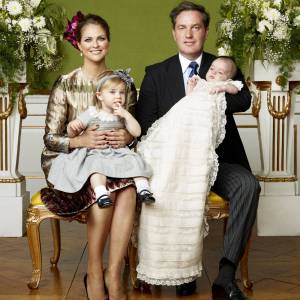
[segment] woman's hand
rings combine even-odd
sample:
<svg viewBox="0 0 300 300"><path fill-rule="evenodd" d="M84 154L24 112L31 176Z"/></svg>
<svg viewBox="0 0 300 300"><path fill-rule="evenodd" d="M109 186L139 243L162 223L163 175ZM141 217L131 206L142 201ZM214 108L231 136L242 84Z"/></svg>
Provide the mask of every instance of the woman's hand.
<svg viewBox="0 0 300 300"><path fill-rule="evenodd" d="M127 145L131 142L132 142L133 138L126 129L117 129L119 130L107 131L106 134L106 139L109 145L114 148L118 148L123 147Z"/></svg>
<svg viewBox="0 0 300 300"><path fill-rule="evenodd" d="M70 148L78 148L83 147L92 148L103 149L108 147L107 135L107 131L98 131L97 129L97 125L92 125L94 126L89 127L79 136L70 139Z"/></svg>

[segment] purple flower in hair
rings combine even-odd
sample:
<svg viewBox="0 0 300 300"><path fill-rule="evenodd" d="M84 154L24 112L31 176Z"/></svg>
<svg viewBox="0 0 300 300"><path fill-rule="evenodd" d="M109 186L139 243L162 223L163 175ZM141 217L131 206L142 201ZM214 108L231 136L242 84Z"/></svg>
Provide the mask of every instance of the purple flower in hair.
<svg viewBox="0 0 300 300"><path fill-rule="evenodd" d="M84 19L84 15L79 11L78 10L77 14L72 17L71 21L68 21L67 28L66 26L66 30L64 33L64 39L65 39L71 43L74 48L78 49L78 42L76 38L76 34L79 21L80 22Z"/></svg>

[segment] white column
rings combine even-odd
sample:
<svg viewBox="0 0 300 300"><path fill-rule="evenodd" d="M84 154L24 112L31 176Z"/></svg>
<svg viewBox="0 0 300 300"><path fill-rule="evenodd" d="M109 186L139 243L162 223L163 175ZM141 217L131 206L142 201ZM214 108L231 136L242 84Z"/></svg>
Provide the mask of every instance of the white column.
<svg viewBox="0 0 300 300"><path fill-rule="evenodd" d="M26 190L26 184L24 176L21 175L18 170L19 155L20 133L22 118L26 117L26 106L24 101L23 92L26 84L16 83L0 88L0 237L18 237L23 235L25 230L25 213L29 203L29 194Z"/></svg>
<svg viewBox="0 0 300 300"><path fill-rule="evenodd" d="M258 235L265 236L296 236L300 235L300 220L299 216L300 206L300 196L298 192L297 166L295 166L298 154L297 145L295 144L297 128L294 122L294 108L297 95L292 91L297 83L300 83L300 62L295 63L296 67L287 85L282 89L277 83L280 78L278 67L266 64L262 65L260 61L256 61L254 67L254 83L256 86L256 98L253 103L253 107L256 112L259 136L260 140L261 170L257 175L262 187L257 219L258 229Z"/></svg>

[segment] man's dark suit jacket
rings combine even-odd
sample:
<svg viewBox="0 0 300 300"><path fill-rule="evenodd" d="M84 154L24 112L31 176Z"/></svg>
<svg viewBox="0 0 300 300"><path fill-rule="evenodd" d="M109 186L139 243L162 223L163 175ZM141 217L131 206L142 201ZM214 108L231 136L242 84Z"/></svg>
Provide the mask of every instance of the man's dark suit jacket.
<svg viewBox="0 0 300 300"><path fill-rule="evenodd" d="M182 71L178 54L162 62L146 67L146 73L140 89L139 99L137 103L135 115L142 128L142 134L145 134L150 126L158 119L164 115L178 101L185 96L185 91ZM246 154L233 117L233 113L245 111L250 107L251 101L251 96L244 80L242 73L238 69L238 72L234 79L244 81L244 88L236 95L230 95L226 93L226 98L227 106L226 113L227 119L225 139L216 151L219 157L219 162L237 163L245 167L250 170L250 168ZM200 77L204 78L211 64L216 57L208 53L203 52L199 73Z"/></svg>

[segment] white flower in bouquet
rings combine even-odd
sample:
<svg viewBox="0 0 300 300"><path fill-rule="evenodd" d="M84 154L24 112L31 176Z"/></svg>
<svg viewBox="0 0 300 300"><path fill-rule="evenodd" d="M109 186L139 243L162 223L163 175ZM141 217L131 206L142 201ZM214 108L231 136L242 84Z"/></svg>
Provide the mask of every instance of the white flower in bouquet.
<svg viewBox="0 0 300 300"><path fill-rule="evenodd" d="M266 8L268 9L264 9L263 14L266 19L270 21L270 22L279 20L281 16L280 12L277 9L273 8Z"/></svg>
<svg viewBox="0 0 300 300"><path fill-rule="evenodd" d="M9 1L6 5L6 9L11 16L16 16L22 13L23 9L21 4L19 3L21 2L15 1Z"/></svg>
<svg viewBox="0 0 300 300"><path fill-rule="evenodd" d="M274 30L273 29L273 25L269 22L267 20L263 20L259 22L257 29L260 33L262 33L266 31L266 29L270 31Z"/></svg>
<svg viewBox="0 0 300 300"><path fill-rule="evenodd" d="M34 17L33 20L33 26L38 29L41 29L45 27L46 25L45 18L42 16L37 16L39 17Z"/></svg>
<svg viewBox="0 0 300 300"><path fill-rule="evenodd" d="M221 31L222 29L225 35L227 35L231 40L232 38L233 28L233 24L230 20L226 19L225 19L221 26Z"/></svg>
<svg viewBox="0 0 300 300"><path fill-rule="evenodd" d="M223 47L218 48L218 56L230 56L231 54L231 49L229 45L228 44L224 44Z"/></svg>
<svg viewBox="0 0 300 300"><path fill-rule="evenodd" d="M44 47L50 54L55 55L57 50L56 41L54 37L52 36L50 31L46 29L42 29L37 32L37 37L38 43Z"/></svg>
<svg viewBox="0 0 300 300"><path fill-rule="evenodd" d="M32 20L28 18L20 18L18 22L18 24L21 28L22 32L26 32L30 31L30 30L32 26Z"/></svg>
<svg viewBox="0 0 300 300"><path fill-rule="evenodd" d="M300 27L300 15L299 15L294 18L294 22L293 22L295 26Z"/></svg>
<svg viewBox="0 0 300 300"><path fill-rule="evenodd" d="M222 3L220 8L221 20L218 25L218 31L217 45L221 53L229 52L235 59L239 67L250 70L255 59L265 60L279 66L279 70L283 77L281 85L284 86L294 68L294 61L300 58L300 48L299 44L300 28L300 0L227 0Z"/></svg>
<svg viewBox="0 0 300 300"><path fill-rule="evenodd" d="M277 22L276 28L273 33L273 37L278 40L288 40L290 37L288 31L288 27L286 23L284 22L279 22L278 24Z"/></svg>
<svg viewBox="0 0 300 300"><path fill-rule="evenodd" d="M274 6L279 7L281 6L282 0L274 0L273 2Z"/></svg>
<svg viewBox="0 0 300 300"><path fill-rule="evenodd" d="M29 1L31 6L34 8L38 7L41 1L42 0L31 0Z"/></svg>
<svg viewBox="0 0 300 300"><path fill-rule="evenodd" d="M0 23L1 27L0 42L0 80L7 82L13 79L21 63L25 62L34 68L28 68L30 79L34 82L36 77L40 81L38 77L41 73L39 71L53 70L59 67L62 57L57 45L62 39L63 32L65 27L66 18L65 11L61 6L46 0L0 0L1 7L0 12Z"/></svg>

